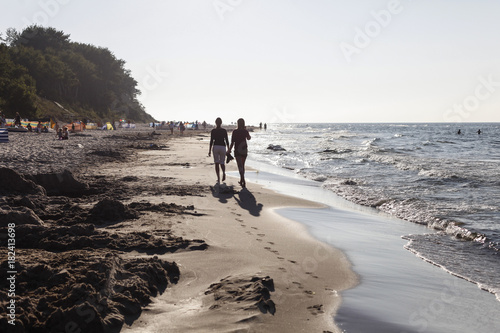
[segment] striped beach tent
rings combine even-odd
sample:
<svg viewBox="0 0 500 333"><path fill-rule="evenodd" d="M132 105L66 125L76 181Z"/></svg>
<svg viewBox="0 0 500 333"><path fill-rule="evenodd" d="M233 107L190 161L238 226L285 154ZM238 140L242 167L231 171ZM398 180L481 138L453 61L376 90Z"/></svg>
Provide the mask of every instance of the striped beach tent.
<svg viewBox="0 0 500 333"><path fill-rule="evenodd" d="M8 130L3 128L1 128L0 131L0 143L7 143L9 142L8 135Z"/></svg>
<svg viewBox="0 0 500 333"><path fill-rule="evenodd" d="M36 128L38 125L38 121L21 121L21 125L24 127L27 127L29 123L32 128ZM41 122L41 126L43 127L46 126L48 128L50 126L50 122L48 121L44 122Z"/></svg>

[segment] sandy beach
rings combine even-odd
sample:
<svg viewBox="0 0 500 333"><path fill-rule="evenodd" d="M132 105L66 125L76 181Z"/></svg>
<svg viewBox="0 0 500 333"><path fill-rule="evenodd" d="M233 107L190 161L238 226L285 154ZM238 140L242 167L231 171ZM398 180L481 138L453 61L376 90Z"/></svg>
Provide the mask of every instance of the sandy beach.
<svg viewBox="0 0 500 333"><path fill-rule="evenodd" d="M8 259L9 248L1 247L0 298L2 304L1 329L8 332L64 332L68 331L129 332L339 332L332 318L340 304L340 291L356 285L356 277L343 253L312 238L300 224L279 216L273 209L283 207L320 208L319 204L276 193L253 184L241 190L235 178L229 176L225 184L217 185L212 158L207 158L208 138L206 133L188 131L186 137L171 137L165 132L145 128L134 131L90 132L71 137L67 142L56 141L51 135L17 134L10 136L10 143L2 145L1 179L3 184L0 205L2 244L8 237L9 226L15 228L15 258ZM7 281L10 259L15 262L15 311L7 312L6 306L13 299L8 292L12 284ZM237 170L235 161L228 164L228 171ZM8 314L14 315L15 325L8 324Z"/></svg>

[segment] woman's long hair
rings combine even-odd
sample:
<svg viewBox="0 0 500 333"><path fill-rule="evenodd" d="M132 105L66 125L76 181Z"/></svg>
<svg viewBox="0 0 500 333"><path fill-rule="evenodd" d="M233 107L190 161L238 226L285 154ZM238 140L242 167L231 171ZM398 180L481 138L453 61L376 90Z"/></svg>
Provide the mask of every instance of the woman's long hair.
<svg viewBox="0 0 500 333"><path fill-rule="evenodd" d="M237 121L238 127L238 129L245 129L245 120L243 118L239 118Z"/></svg>

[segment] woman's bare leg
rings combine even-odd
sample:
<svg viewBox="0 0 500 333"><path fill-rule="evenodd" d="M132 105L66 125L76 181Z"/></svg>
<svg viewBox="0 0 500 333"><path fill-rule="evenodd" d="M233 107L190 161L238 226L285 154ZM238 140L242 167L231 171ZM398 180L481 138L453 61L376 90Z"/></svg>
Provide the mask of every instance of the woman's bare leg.
<svg viewBox="0 0 500 333"><path fill-rule="evenodd" d="M215 163L215 169L217 177L217 182L220 183L220 166L219 166L220 164L219 163Z"/></svg>
<svg viewBox="0 0 500 333"><path fill-rule="evenodd" d="M238 166L238 168L240 176L240 180L239 184L243 187L246 187L245 176L244 178L245 170L245 166L246 156L237 156L236 158Z"/></svg>

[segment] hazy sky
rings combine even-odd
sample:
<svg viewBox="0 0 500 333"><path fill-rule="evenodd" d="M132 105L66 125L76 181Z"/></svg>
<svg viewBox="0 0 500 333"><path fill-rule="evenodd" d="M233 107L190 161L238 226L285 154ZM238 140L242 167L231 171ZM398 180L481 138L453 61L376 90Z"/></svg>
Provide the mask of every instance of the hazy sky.
<svg viewBox="0 0 500 333"><path fill-rule="evenodd" d="M500 0L467 1L463 0L224 0L0 0L0 32L12 27L20 30L31 24L50 26L69 34L72 41L106 47L127 64L143 93L139 98L149 113L159 120L205 120L211 123L219 115L226 124L243 116L251 125L261 122L443 122L500 121Z"/></svg>

